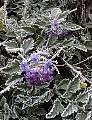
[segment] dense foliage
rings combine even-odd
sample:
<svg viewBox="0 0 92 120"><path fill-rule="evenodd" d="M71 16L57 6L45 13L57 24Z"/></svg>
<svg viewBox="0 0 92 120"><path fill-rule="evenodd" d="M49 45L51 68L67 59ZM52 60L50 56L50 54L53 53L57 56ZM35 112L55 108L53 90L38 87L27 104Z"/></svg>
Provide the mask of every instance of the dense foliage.
<svg viewBox="0 0 92 120"><path fill-rule="evenodd" d="M92 120L92 12L92 1L90 0L0 0L0 120L55 120Z"/></svg>

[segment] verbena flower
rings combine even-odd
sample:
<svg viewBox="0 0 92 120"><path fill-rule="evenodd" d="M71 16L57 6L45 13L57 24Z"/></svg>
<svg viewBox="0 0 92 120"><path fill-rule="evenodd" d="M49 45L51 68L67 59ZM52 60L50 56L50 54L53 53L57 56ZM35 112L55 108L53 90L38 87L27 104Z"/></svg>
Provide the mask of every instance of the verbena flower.
<svg viewBox="0 0 92 120"><path fill-rule="evenodd" d="M29 69L28 63L26 59L22 61L20 65L20 67L22 71L27 71L25 70Z"/></svg>
<svg viewBox="0 0 92 120"><path fill-rule="evenodd" d="M44 71L48 71L46 70L50 69L50 67L52 64L52 60L50 59L46 61L44 65Z"/></svg>
<svg viewBox="0 0 92 120"><path fill-rule="evenodd" d="M43 77L44 81L50 81L50 80L52 77L53 73L51 69L47 69L49 70L43 72Z"/></svg>
<svg viewBox="0 0 92 120"><path fill-rule="evenodd" d="M31 85L38 85L42 83L41 79L41 75L40 70L36 69L30 69L29 74L26 74L26 78L27 82Z"/></svg>
<svg viewBox="0 0 92 120"><path fill-rule="evenodd" d="M54 18L52 22L51 23L51 28L47 33L47 35L52 36L54 36L59 37L57 36L62 37L63 37L67 35L69 32L68 31L61 28L60 23L58 19Z"/></svg>
<svg viewBox="0 0 92 120"><path fill-rule="evenodd" d="M49 67L52 65L52 61L51 60L47 60L44 65L44 67L40 67L30 68L28 65L27 60L24 61L24 59L21 63L20 67L23 69L21 70L26 72L25 73L24 77L28 83L28 84L33 85L38 85L45 84L45 83L50 81L52 77L53 73L52 69Z"/></svg>
<svg viewBox="0 0 92 120"><path fill-rule="evenodd" d="M51 29L52 27L52 30L56 31L60 26L59 25L59 21L55 18L52 22Z"/></svg>
<svg viewBox="0 0 92 120"><path fill-rule="evenodd" d="M34 63L38 63L40 58L39 55L35 54L37 53L32 53L34 54L31 54L31 59Z"/></svg>

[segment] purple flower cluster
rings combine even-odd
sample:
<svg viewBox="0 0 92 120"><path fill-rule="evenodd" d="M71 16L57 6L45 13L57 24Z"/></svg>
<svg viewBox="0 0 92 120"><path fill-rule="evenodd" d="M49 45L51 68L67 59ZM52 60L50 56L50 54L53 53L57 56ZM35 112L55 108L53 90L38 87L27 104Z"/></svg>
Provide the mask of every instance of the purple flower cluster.
<svg viewBox="0 0 92 120"><path fill-rule="evenodd" d="M52 22L52 26L51 24L52 30L56 31L59 27L59 21L56 19L55 18Z"/></svg>
<svg viewBox="0 0 92 120"><path fill-rule="evenodd" d="M59 20L55 18L55 20L54 18L51 24L51 30L48 32L47 33L48 35L53 36L57 36L62 37L63 35L63 37L67 35L68 33L68 31L66 30L62 30L60 29L60 25Z"/></svg>
<svg viewBox="0 0 92 120"><path fill-rule="evenodd" d="M38 85L45 84L45 83L50 81L52 77L53 73L52 69L50 67L52 63L52 61L51 60L47 60L44 65L44 67L40 67L30 68L28 64L27 60L23 60L20 65L21 70L25 72L25 75L24 76L27 82L31 85ZM35 56L35 58L36 59L33 59L33 62L37 63L36 60L37 56ZM31 59L32 57L33 56L33 58L34 58L34 56L32 54Z"/></svg>
<svg viewBox="0 0 92 120"><path fill-rule="evenodd" d="M31 59L36 65L39 61L40 57L35 53L34 53L32 54L31 55Z"/></svg>

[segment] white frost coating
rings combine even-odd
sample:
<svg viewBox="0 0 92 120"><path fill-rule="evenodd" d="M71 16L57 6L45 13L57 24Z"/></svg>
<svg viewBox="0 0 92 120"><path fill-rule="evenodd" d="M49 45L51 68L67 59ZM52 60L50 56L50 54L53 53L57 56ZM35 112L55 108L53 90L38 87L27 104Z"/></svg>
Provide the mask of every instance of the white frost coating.
<svg viewBox="0 0 92 120"><path fill-rule="evenodd" d="M22 79L18 79L16 80L11 82L4 90L0 91L0 95L7 91L9 91L12 86L13 88L15 84L22 81L20 80Z"/></svg>
<svg viewBox="0 0 92 120"><path fill-rule="evenodd" d="M16 48L12 49L10 48L6 48L7 51L12 53L13 51L13 53L20 52L24 52L24 49L22 48Z"/></svg>

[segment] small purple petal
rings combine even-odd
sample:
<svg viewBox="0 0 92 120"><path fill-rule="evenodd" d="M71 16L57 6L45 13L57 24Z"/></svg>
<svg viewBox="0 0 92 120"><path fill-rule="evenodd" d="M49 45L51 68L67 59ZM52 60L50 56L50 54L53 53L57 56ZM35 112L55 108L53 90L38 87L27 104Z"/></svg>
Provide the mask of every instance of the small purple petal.
<svg viewBox="0 0 92 120"><path fill-rule="evenodd" d="M22 61L20 65L20 69L23 71L26 71L29 67L26 59Z"/></svg>
<svg viewBox="0 0 92 120"><path fill-rule="evenodd" d="M52 22L52 26L51 24L52 30L56 30L55 31L59 28L59 23L57 19L54 19Z"/></svg>
<svg viewBox="0 0 92 120"><path fill-rule="evenodd" d="M51 80L52 76L53 73L51 69L48 69L47 71L43 73L43 78L45 82L47 82Z"/></svg>
<svg viewBox="0 0 92 120"><path fill-rule="evenodd" d="M34 54L31 54L31 60L35 63L37 64L39 61L39 55L35 54L37 53L32 53Z"/></svg>
<svg viewBox="0 0 92 120"><path fill-rule="evenodd" d="M50 59L46 61L44 65L44 71L47 71L48 69L48 67L49 69L52 64L52 60Z"/></svg>

